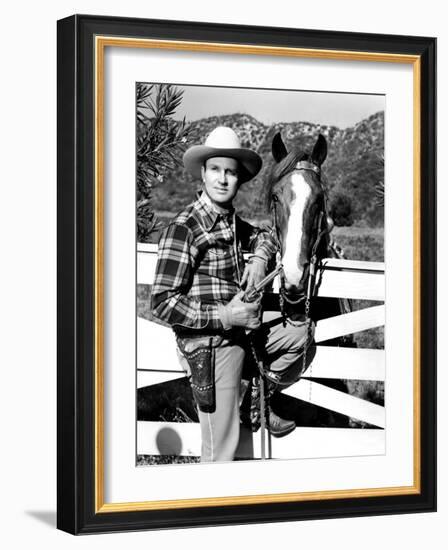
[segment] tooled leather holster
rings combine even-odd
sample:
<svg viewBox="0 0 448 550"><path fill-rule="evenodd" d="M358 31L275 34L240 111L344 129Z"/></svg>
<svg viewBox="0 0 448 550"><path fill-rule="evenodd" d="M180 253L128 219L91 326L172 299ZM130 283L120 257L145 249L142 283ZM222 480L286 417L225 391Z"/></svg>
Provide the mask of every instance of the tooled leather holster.
<svg viewBox="0 0 448 550"><path fill-rule="evenodd" d="M177 336L177 343L180 351L187 361L190 368L191 379L190 380L193 396L199 408L202 412L211 413L216 410L215 379L215 357L216 337L211 336L199 337L181 337Z"/></svg>

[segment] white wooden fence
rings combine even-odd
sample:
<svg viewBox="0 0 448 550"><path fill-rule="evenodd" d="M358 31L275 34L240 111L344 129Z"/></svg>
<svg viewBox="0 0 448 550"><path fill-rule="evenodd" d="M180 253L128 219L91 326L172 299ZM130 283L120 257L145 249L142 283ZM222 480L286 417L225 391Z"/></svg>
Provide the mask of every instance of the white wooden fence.
<svg viewBox="0 0 448 550"><path fill-rule="evenodd" d="M340 297L376 301L379 305L318 321L315 333L316 353L312 363L304 375L307 379L303 379L285 390L285 394L368 423L377 429L338 428L299 428L284 438L268 440L271 458L302 458L383 454L385 450L385 408L362 399L328 387L313 380L317 378L385 381L384 350L323 346L318 344L327 340L384 325L384 263L326 259L322 267L318 295L322 297ZM138 317L137 328L137 384L139 388L158 384L184 376L177 357L172 330ZM200 456L200 438L199 425L195 423L178 423L139 421L137 428L137 454L171 454L193 456ZM157 245L139 244L137 256L137 282L144 284L152 284L154 276L157 253ZM247 430L242 429L237 457L248 458L260 456L260 432L253 434Z"/></svg>

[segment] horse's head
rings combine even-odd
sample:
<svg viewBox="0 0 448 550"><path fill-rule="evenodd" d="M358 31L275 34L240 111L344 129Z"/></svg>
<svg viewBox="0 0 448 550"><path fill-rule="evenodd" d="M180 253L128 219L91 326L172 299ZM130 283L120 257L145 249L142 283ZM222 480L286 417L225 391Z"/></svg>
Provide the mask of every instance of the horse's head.
<svg viewBox="0 0 448 550"><path fill-rule="evenodd" d="M327 142L323 136L319 135L311 154L301 151L288 152L278 132L272 141L272 153L276 163L273 167L269 183L270 191L269 196L279 242L285 280L285 288L288 294L299 295L304 293L312 254L319 256L325 253L327 240L319 238L329 229L325 211L325 198L320 176L320 168L327 155Z"/></svg>

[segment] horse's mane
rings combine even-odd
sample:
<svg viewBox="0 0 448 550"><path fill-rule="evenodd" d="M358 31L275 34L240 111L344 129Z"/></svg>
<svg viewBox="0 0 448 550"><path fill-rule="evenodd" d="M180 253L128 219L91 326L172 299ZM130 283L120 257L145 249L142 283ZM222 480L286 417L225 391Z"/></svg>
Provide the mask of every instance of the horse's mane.
<svg viewBox="0 0 448 550"><path fill-rule="evenodd" d="M279 163L275 163L272 168L269 176L267 179L266 194L267 208L270 209L272 197L272 192L277 182L281 180L286 175L291 172L299 161L308 159L309 155L303 151L293 151L287 154Z"/></svg>

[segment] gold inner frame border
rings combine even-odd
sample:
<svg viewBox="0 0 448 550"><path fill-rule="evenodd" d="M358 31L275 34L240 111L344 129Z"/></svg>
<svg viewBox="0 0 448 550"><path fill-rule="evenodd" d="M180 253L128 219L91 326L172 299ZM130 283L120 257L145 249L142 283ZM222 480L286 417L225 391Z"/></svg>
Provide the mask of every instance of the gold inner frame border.
<svg viewBox="0 0 448 550"><path fill-rule="evenodd" d="M421 371L421 344L420 340L421 306L421 259L421 145L420 141L421 119L421 56L384 53L263 46L247 44L233 44L117 37L113 36L96 36L94 45L95 71L95 233L95 321L95 355L95 431L95 513L123 512L271 503L292 502L421 494L421 425L420 421L421 393L420 375ZM225 53L295 57L320 59L413 64L413 247L413 298L414 302L413 345L413 433L414 483L410 486L289 493L217 497L118 503L104 503L104 496L104 59L106 47L140 48L217 53Z"/></svg>

